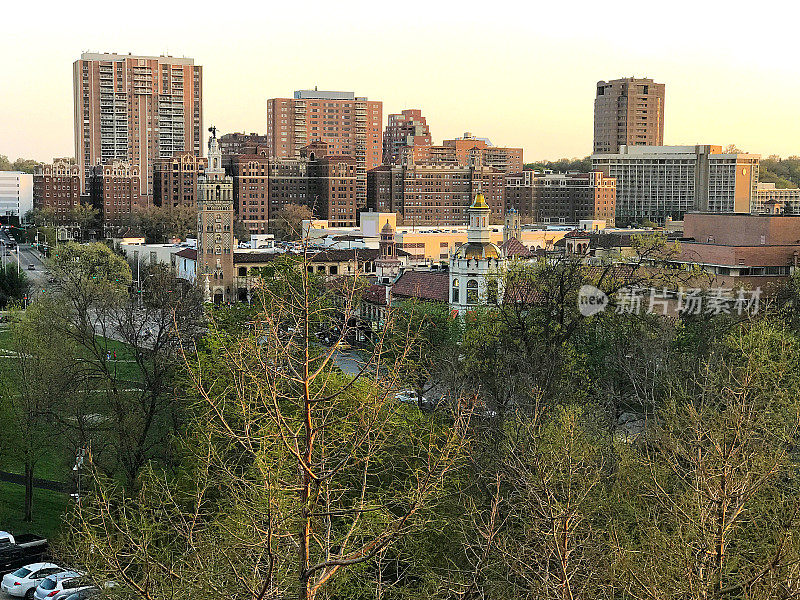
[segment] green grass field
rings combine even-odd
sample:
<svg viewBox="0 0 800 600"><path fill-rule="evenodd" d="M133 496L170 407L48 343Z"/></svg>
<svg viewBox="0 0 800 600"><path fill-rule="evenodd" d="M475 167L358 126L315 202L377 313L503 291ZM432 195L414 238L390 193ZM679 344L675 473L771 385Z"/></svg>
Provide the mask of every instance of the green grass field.
<svg viewBox="0 0 800 600"><path fill-rule="evenodd" d="M33 512L33 522L27 523L22 521L24 501L24 486L12 483L0 482L0 530L8 530L14 533L33 533L51 538L56 537L63 523L63 517L71 502L67 494L39 489L34 489ZM69 481L74 455L65 455L63 449L52 448L38 463L35 470L35 477L61 482ZM131 359L128 346L115 340L103 339L107 351L112 354L111 365L115 369L118 378L134 382L139 379L138 368ZM1 328L0 333L0 375L15 358L8 353L12 347L11 333L8 328ZM0 445L0 470L18 474L23 473L23 464L4 454ZM117 355L116 360L112 357L115 351Z"/></svg>
<svg viewBox="0 0 800 600"><path fill-rule="evenodd" d="M46 490L35 489L33 503L33 521L29 523L23 522L24 488L19 485L0 482L0 530L8 530L15 534L32 533L50 538L56 537L62 525L62 519L71 501L67 495Z"/></svg>

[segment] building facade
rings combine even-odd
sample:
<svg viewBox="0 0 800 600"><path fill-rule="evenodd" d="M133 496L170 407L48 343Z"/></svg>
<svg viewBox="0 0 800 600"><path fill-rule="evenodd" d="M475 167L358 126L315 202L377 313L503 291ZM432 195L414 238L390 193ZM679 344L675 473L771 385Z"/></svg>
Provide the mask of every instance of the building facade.
<svg viewBox="0 0 800 600"><path fill-rule="evenodd" d="M147 206L147 199L141 195L141 178L138 168L122 161L112 161L105 164L92 167L89 171L88 180L88 190L92 205L97 209L101 218L106 235L110 235L115 230L130 224L132 214L137 207Z"/></svg>
<svg viewBox="0 0 800 600"><path fill-rule="evenodd" d="M428 163L381 166L370 171L368 179L369 207L374 212L395 212L403 225L429 226L440 225L465 225L468 221L468 209L474 196L482 192L490 209L490 216L493 221L501 222L505 211L504 196L505 174L501 171L488 167L465 167L454 164Z"/></svg>
<svg viewBox="0 0 800 600"><path fill-rule="evenodd" d="M796 188L792 189L780 189L776 188L774 183L758 183L757 187L755 200L751 206L750 212L756 214L765 212L765 204L771 201L777 202L783 205L783 210L785 214L800 215L800 189Z"/></svg>
<svg viewBox="0 0 800 600"><path fill-rule="evenodd" d="M482 194L477 194L474 201L469 208L469 227L467 231L467 242L459 247L451 256L449 273L450 307L461 314L474 309L481 304L497 304L502 298L502 288L499 275L505 267L505 258L499 247L491 242L491 228L489 224L490 209Z"/></svg>
<svg viewBox="0 0 800 600"><path fill-rule="evenodd" d="M78 166L63 159L54 159L53 163L40 165L33 177L33 199L34 207L38 210L48 210L52 211L57 225L67 225L73 222L73 211L81 202L80 170Z"/></svg>
<svg viewBox="0 0 800 600"><path fill-rule="evenodd" d="M604 220L608 226L613 226L615 221L616 183L614 179L603 176L602 172L580 173L542 173L530 170L509 174L505 176L505 202L506 210L514 208L525 222L542 223L577 223L582 220Z"/></svg>
<svg viewBox="0 0 800 600"><path fill-rule="evenodd" d="M235 301L233 252L234 248L233 225L234 221L233 180L222 167L222 157L216 137L213 134L209 142L208 165L198 182L197 274L197 282L203 292L205 301L217 304Z"/></svg>
<svg viewBox="0 0 800 600"><path fill-rule="evenodd" d="M339 92L312 90L295 91L293 98L276 98L268 100L267 115L267 137L269 141L269 156L275 158L295 158L299 156L301 149L314 142L326 143L328 156L349 156L355 159L357 179L356 197L361 209L366 205L366 172L382 163L382 102L369 100L365 97L357 97L351 92Z"/></svg>
<svg viewBox="0 0 800 600"><path fill-rule="evenodd" d="M388 122L383 135L383 163L388 165L397 164L404 154L408 153L410 149L417 147L428 147L432 145L431 134L425 118L420 109L405 109L401 113L388 115Z"/></svg>
<svg viewBox="0 0 800 600"><path fill-rule="evenodd" d="M268 153L269 141L269 137L255 133L244 134L244 133L235 132L222 135L218 139L220 150L223 156L246 154L260 154L261 149Z"/></svg>
<svg viewBox="0 0 800 600"><path fill-rule="evenodd" d="M188 151L175 153L172 157L154 160L153 169L153 202L156 206L169 207L185 206L195 208L197 199L197 189L198 179L208 165L207 159Z"/></svg>
<svg viewBox="0 0 800 600"><path fill-rule="evenodd" d="M81 176L82 190L86 189L88 172L97 165L115 161L128 161L141 177L140 188L143 196L152 197L153 189L152 174L154 161L161 158L170 158L175 152L190 151L196 156L202 156L201 130L203 126L202 103L202 67L195 65L193 59L164 56L139 56L108 53L84 53L73 65L75 153Z"/></svg>
<svg viewBox="0 0 800 600"><path fill-rule="evenodd" d="M33 175L15 171L0 171L0 219L3 223L7 223L11 220L21 222L33 207Z"/></svg>
<svg viewBox="0 0 800 600"><path fill-rule="evenodd" d="M699 145L695 146L622 146L617 154L596 154L592 156L593 170L616 180L616 223L621 225L648 220L663 224L668 216L679 221L687 211L718 212L750 212L751 205L756 198L760 156L748 154L723 154L720 146Z"/></svg>
<svg viewBox="0 0 800 600"><path fill-rule="evenodd" d="M597 82L594 109L594 140L593 153L617 153L621 146L634 146L638 145L655 146L663 146L664 121L665 84L656 83L651 79L631 77L609 81L601 81Z"/></svg>
<svg viewBox="0 0 800 600"><path fill-rule="evenodd" d="M486 138L478 138L470 132L465 132L463 137L443 141L443 147L450 149L454 154L455 162L463 166L474 164L493 168L505 172L520 172L523 168L523 148L496 147Z"/></svg>

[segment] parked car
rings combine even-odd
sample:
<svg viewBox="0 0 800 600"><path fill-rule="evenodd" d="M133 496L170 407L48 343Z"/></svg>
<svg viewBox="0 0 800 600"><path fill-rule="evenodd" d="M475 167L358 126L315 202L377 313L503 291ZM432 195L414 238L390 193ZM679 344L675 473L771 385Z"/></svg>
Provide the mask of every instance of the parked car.
<svg viewBox="0 0 800 600"><path fill-rule="evenodd" d="M30 534L26 534L15 536L5 531L0 531L0 576L7 574L29 564L43 561L49 547L46 538Z"/></svg>
<svg viewBox="0 0 800 600"><path fill-rule="evenodd" d="M58 600L88 587L92 587L90 583L83 579L84 574L76 571L62 571L62 572L51 575L44 579L36 589L32 599L37 600ZM76 580L85 585L75 585Z"/></svg>
<svg viewBox="0 0 800 600"><path fill-rule="evenodd" d="M97 597L100 593L100 589L94 587L90 587L63 597L63 600L86 600Z"/></svg>
<svg viewBox="0 0 800 600"><path fill-rule="evenodd" d="M36 270L36 268L34 264L29 264L27 267L28 270Z"/></svg>
<svg viewBox="0 0 800 600"><path fill-rule="evenodd" d="M415 391L408 389L399 392L395 395L395 399L406 403L410 403L422 405L426 405L428 402L427 398L423 396L421 402L418 402L418 395Z"/></svg>
<svg viewBox="0 0 800 600"><path fill-rule="evenodd" d="M44 579L49 576L64 571L64 569L52 563L44 562L39 562L26 565L11 573L4 576L0 585L0 589L10 596L30 599L33 597L35 590Z"/></svg>

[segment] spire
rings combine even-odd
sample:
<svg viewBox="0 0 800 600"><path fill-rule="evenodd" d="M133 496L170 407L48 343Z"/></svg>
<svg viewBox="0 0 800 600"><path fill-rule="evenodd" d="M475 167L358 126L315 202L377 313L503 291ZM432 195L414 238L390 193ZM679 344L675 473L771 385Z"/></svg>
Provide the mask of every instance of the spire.
<svg viewBox="0 0 800 600"><path fill-rule="evenodd" d="M473 203L468 210L469 214L468 242L489 242L491 238L491 231L488 221L491 210L487 203L483 194L478 193Z"/></svg>

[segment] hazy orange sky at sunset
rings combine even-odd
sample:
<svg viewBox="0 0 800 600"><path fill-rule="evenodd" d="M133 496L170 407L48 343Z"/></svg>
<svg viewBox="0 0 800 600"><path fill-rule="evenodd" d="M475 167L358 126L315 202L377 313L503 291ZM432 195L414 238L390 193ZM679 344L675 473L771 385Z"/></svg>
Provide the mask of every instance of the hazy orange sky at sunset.
<svg viewBox="0 0 800 600"><path fill-rule="evenodd" d="M634 75L651 77L666 84L665 144L735 144L745 151L786 156L800 153L800 122L796 116L800 87L796 54L796 19L786 14L787 3L766 1L741 9L732 4L677 1L666 3L623 2L487 3L316 1L298 3L232 2L153 2L149 0L111 3L14 3L2 9L5 35L0 40L3 64L0 92L0 154L44 160L74 154L72 64L84 50L154 55L191 56L204 70L204 126L216 125L219 131L265 132L266 98L291 95L294 89L346 90L384 102L384 114L419 107L427 118L435 143L470 131L499 145L523 146L526 160L586 156L591 150L594 90L596 81Z"/></svg>

